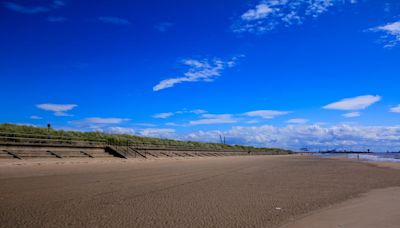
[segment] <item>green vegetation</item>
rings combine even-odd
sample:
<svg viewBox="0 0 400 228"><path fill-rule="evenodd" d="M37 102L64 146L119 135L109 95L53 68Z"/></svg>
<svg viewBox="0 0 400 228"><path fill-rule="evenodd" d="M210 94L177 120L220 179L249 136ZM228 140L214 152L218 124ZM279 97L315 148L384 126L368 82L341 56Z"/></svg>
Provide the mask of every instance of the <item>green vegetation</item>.
<svg viewBox="0 0 400 228"><path fill-rule="evenodd" d="M214 143L208 143L188 141L184 141L164 139L143 137L121 134L111 134L99 132L87 132L69 131L49 129L30 126L26 126L11 124L0 124L0 137L9 137L36 138L66 140L88 141L105 142L110 142L120 144L124 144L128 142L134 144L140 144L160 146L192 147L203 149L230 149L248 151L263 151L281 153L290 153L290 151L276 148L260 148L237 145L230 145Z"/></svg>

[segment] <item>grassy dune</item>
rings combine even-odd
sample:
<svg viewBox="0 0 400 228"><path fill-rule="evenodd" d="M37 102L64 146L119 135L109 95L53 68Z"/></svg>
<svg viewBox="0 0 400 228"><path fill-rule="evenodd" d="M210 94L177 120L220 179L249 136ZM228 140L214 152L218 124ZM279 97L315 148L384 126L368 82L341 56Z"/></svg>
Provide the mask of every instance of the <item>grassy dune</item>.
<svg viewBox="0 0 400 228"><path fill-rule="evenodd" d="M183 141L164 139L143 137L121 134L113 134L98 132L86 132L70 131L58 130L29 126L24 126L12 124L0 124L0 136L17 136L31 138L40 138L63 139L69 140L92 141L97 141L118 143L123 144L128 142L135 144L144 144L166 146L192 147L208 149L227 149L259 151L266 151L280 153L288 153L291 151L275 148L260 148L238 145L230 145L215 143L208 143L188 141Z"/></svg>

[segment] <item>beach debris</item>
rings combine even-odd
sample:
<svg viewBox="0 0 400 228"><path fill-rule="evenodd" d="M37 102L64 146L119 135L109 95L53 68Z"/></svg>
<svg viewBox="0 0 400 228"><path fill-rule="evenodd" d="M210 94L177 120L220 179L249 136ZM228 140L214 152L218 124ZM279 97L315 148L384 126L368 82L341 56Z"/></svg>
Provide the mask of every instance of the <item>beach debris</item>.
<svg viewBox="0 0 400 228"><path fill-rule="evenodd" d="M282 208L278 207L274 208L277 210L282 210Z"/></svg>

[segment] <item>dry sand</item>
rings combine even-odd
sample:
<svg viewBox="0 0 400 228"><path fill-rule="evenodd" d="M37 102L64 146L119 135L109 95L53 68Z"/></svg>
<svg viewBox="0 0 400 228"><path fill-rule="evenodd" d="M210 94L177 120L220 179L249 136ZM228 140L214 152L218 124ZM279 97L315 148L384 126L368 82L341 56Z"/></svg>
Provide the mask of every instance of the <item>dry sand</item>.
<svg viewBox="0 0 400 228"><path fill-rule="evenodd" d="M181 160L125 161L120 160L84 163L80 162L60 164L54 162L42 163L4 165L0 166L0 227L7 227L277 227L301 217L324 208L355 197L372 190L400 186L400 170L386 168L359 162L302 156L254 156L249 157L228 157Z"/></svg>

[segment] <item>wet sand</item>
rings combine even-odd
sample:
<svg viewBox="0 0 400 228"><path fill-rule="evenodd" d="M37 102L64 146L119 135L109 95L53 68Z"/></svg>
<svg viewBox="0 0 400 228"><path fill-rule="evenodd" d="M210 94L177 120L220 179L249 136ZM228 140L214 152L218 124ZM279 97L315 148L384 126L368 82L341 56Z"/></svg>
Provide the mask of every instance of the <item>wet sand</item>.
<svg viewBox="0 0 400 228"><path fill-rule="evenodd" d="M303 215L318 213L325 208L360 196L372 190L400 186L400 170L382 167L367 163L303 156L256 156L252 157L229 157L176 160L124 161L118 160L99 162L81 162L58 164L51 162L24 163L0 165L0 227L6 227L278 227L294 221L302 221Z"/></svg>
<svg viewBox="0 0 400 228"><path fill-rule="evenodd" d="M394 187L392 188L374 190L358 198L352 199L325 209L315 212L310 215L296 221L281 228L335 228L339 227L346 228L377 228L381 227L390 228L398 228L400 225L400 187Z"/></svg>
<svg viewBox="0 0 400 228"><path fill-rule="evenodd" d="M400 225L400 187L390 187L392 188L375 189L356 198L344 201L324 208L320 210L314 211L309 214L288 223L281 228L318 228L322 227L327 228L335 228L339 227L346 228L374 228L378 227L393 228L398 228ZM361 162L378 167L382 167L400 170L400 163L386 162L374 162L366 160L361 160L342 158L332 158L330 159L351 160Z"/></svg>

